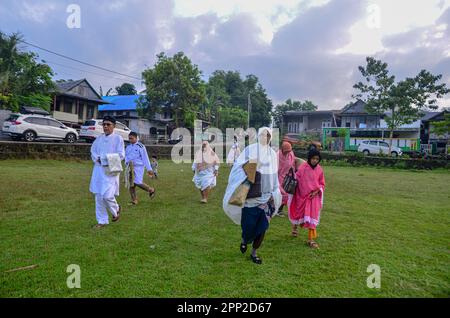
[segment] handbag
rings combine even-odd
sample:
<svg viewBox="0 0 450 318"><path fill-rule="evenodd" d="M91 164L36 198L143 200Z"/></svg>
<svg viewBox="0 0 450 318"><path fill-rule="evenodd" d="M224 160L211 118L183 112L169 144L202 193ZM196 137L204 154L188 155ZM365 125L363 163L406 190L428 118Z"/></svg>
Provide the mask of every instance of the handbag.
<svg viewBox="0 0 450 318"><path fill-rule="evenodd" d="M250 189L250 182L247 181L249 180L246 180L236 188L228 202L231 205L240 206L238 207L243 207L248 193Z"/></svg>
<svg viewBox="0 0 450 318"><path fill-rule="evenodd" d="M261 173L257 171L256 170L255 177L253 184L252 182L246 198L248 199L261 197L262 196L261 185Z"/></svg>
<svg viewBox="0 0 450 318"><path fill-rule="evenodd" d="M283 185L282 183L283 189L284 191L289 194L295 194L298 182L295 177L293 170L293 168L290 168L289 172L286 175L283 181Z"/></svg>

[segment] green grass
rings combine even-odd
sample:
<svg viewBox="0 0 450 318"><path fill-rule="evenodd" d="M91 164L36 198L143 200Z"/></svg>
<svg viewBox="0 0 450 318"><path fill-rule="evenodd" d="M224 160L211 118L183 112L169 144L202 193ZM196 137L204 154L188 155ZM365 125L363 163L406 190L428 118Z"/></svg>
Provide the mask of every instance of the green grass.
<svg viewBox="0 0 450 318"><path fill-rule="evenodd" d="M124 206L122 220L101 230L91 229L95 223L94 200L88 189L92 166L88 161L0 161L0 297L450 297L450 243L450 173L446 171L417 172L372 168L324 167L327 184L324 209L318 229L320 250L311 250L305 245L306 231L301 231L298 238L291 238L289 221L284 217L272 220L260 253L265 263L259 267L239 252L240 228L232 223L223 212L221 206L229 170L223 167L209 204L201 206L199 194L193 185L190 165L176 165L167 160L160 163L160 179L148 182L157 187L157 197L151 201L140 191L140 206L127 207L128 194L123 187L118 201ZM81 268L81 289L69 289L66 285L68 264L78 264ZM381 268L381 289L369 289L366 285L368 264L378 264ZM6 273L11 269L34 264L39 266L34 269Z"/></svg>

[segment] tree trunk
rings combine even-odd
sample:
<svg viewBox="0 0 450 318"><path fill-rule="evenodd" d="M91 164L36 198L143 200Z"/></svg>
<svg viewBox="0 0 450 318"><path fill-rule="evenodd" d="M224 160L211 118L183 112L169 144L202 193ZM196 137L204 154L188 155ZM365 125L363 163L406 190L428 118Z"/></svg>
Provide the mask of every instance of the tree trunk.
<svg viewBox="0 0 450 318"><path fill-rule="evenodd" d="M391 155L392 145L393 133L394 129L392 127L390 130L390 136L389 151L389 156Z"/></svg>

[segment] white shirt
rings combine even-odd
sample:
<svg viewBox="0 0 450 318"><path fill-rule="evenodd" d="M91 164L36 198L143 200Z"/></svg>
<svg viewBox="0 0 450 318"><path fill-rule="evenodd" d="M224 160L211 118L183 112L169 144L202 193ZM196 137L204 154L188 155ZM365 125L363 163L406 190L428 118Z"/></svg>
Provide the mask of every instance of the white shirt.
<svg viewBox="0 0 450 318"><path fill-rule="evenodd" d="M106 156L106 154L114 153L118 154L121 160L125 158L124 143L123 138L119 135L113 133L107 136L103 134L96 138L91 147L91 157L94 163L94 166L90 184L90 192L98 194L104 195L111 186L115 186L115 196L119 195L119 175L114 176L110 176L106 174L101 164L97 161L98 159Z"/></svg>
<svg viewBox="0 0 450 318"><path fill-rule="evenodd" d="M145 166L148 172L153 170L149 159L147 151L144 145L139 142L134 143L136 144L131 144L126 147L125 154L125 163L127 164L131 161L136 166Z"/></svg>

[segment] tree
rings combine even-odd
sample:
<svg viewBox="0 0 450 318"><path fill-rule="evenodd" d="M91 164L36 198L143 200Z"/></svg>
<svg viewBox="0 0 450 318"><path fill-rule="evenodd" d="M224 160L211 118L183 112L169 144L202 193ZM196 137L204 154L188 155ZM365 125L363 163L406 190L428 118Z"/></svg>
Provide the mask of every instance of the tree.
<svg viewBox="0 0 450 318"><path fill-rule="evenodd" d="M271 122L271 113L273 105L271 100L268 97L265 90L259 82L258 78L254 75L251 74L246 76L246 78L243 83L245 88L245 96L250 96L251 107L250 114L250 127L254 127L256 128L264 126L269 126ZM243 110L247 110L247 102L243 106Z"/></svg>
<svg viewBox="0 0 450 318"><path fill-rule="evenodd" d="M218 128L225 132L227 128L245 127L247 124L248 113L240 108L230 107L220 107L218 111L218 115L219 123Z"/></svg>
<svg viewBox="0 0 450 318"><path fill-rule="evenodd" d="M20 50L19 44L22 40L22 36L17 33L8 36L0 32L0 108L4 108L13 111L18 111L20 106L24 105L43 108L49 110L51 102L50 92L55 88L51 78L53 74L51 69L48 65L37 62L38 55L32 52L24 52Z"/></svg>
<svg viewBox="0 0 450 318"><path fill-rule="evenodd" d="M282 125L283 117L287 111L292 111L290 110L299 111L316 111L318 108L314 103L308 100L304 101L305 102L297 101L293 100L289 98L282 104L278 104L275 108L275 109L272 113L276 127L281 127Z"/></svg>
<svg viewBox="0 0 450 318"><path fill-rule="evenodd" d="M179 52L172 57L168 57L163 53L157 54L157 61L153 68L149 68L143 72L143 77L146 87L146 96L140 100L140 107L142 112L147 118L151 119L155 112L160 112L163 108L168 110L174 115L176 127L180 127L181 124L187 127L193 127L192 116L199 110L199 106L204 104L205 100L205 85L201 79L201 72L196 65L192 64L189 58L185 56L183 52Z"/></svg>
<svg viewBox="0 0 450 318"><path fill-rule="evenodd" d="M371 57L366 57L367 67L359 66L359 69L366 82L359 82L352 87L360 91L352 97L359 98L366 102L366 109L369 113L383 116L390 131L390 147L389 152L391 152L393 133L395 129L405 124L410 124L421 117L424 109L437 109L437 99L442 97L450 91L445 84L437 84L443 75L434 75L425 70L421 70L415 77L396 82L394 76L389 75L388 64Z"/></svg>
<svg viewBox="0 0 450 318"><path fill-rule="evenodd" d="M124 83L121 85L116 87L115 89L117 93L117 95L137 95L137 91L134 85L130 83Z"/></svg>
<svg viewBox="0 0 450 318"><path fill-rule="evenodd" d="M450 135L450 113L445 113L444 115L444 119L443 121L433 122L433 126L431 130L431 132L439 136L441 136ZM448 143L450 143L450 139L449 138Z"/></svg>

